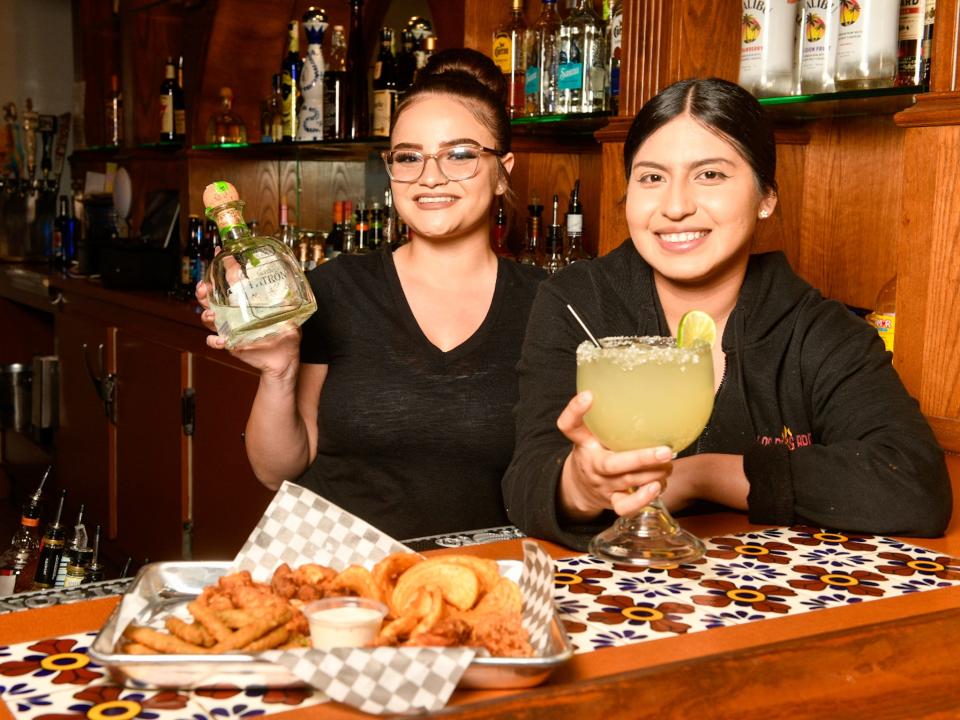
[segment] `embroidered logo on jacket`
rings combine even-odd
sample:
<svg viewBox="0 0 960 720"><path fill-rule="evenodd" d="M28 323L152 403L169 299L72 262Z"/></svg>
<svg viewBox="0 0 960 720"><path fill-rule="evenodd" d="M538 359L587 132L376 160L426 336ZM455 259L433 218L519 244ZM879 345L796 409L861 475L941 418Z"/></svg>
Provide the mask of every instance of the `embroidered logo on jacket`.
<svg viewBox="0 0 960 720"><path fill-rule="evenodd" d="M783 425L783 431L779 437L761 435L757 437L758 442L762 445L781 444L786 445L788 450L792 451L799 447L806 447L812 445L812 433L809 432L795 435L789 427Z"/></svg>

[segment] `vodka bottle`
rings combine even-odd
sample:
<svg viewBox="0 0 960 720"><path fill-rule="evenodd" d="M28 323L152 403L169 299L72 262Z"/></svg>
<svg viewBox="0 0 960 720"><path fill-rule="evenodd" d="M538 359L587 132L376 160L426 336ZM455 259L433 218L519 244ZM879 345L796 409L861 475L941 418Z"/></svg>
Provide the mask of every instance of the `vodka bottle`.
<svg viewBox="0 0 960 720"><path fill-rule="evenodd" d="M318 141L324 139L324 79L326 68L322 50L323 36L328 24L324 11L310 7L301 17L308 40L307 52L300 75L300 89L302 100L296 137L298 141Z"/></svg>
<svg viewBox="0 0 960 720"><path fill-rule="evenodd" d="M757 97L783 96L792 94L793 84L794 37L797 29L797 2L789 0L743 0L743 11L741 25L741 56L738 83Z"/></svg>
<svg viewBox="0 0 960 720"><path fill-rule="evenodd" d="M556 104L559 32L561 23L556 7L556 0L542 0L542 11L534 26L528 31L526 39L526 63L525 78L526 110L528 115L548 115L556 112Z"/></svg>
<svg viewBox="0 0 960 720"><path fill-rule="evenodd" d="M836 76L836 86L842 90L893 86L897 70L899 0L841 0L840 8Z"/></svg>
<svg viewBox="0 0 960 720"><path fill-rule="evenodd" d="M502 72L507 83L507 111L510 118L519 117L524 114L525 102L524 38L527 30L523 14L523 0L511 0L511 18L496 30L493 38L492 57Z"/></svg>
<svg viewBox="0 0 960 720"><path fill-rule="evenodd" d="M254 237L243 219L244 205L231 183L220 181L207 186L203 196L207 217L216 221L224 249L214 258L209 267L206 280L210 283L210 305L213 310L218 334L225 339L228 348L246 345L261 338L301 325L317 308L313 293L289 247L270 237Z"/></svg>
<svg viewBox="0 0 960 720"><path fill-rule="evenodd" d="M804 0L803 17L800 28L803 34L800 61L800 89L803 94L835 92L835 74L839 25L840 0Z"/></svg>
<svg viewBox="0 0 960 720"><path fill-rule="evenodd" d="M607 108L607 89L606 44L603 23L592 7L592 0L576 0L576 6L560 27L559 37L557 89L557 113L585 113L601 111Z"/></svg>

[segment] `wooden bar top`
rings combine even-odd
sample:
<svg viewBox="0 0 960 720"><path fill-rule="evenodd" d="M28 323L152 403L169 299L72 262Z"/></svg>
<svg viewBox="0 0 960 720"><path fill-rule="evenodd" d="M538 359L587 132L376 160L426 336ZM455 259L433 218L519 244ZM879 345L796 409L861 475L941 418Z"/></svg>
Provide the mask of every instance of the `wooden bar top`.
<svg viewBox="0 0 960 720"><path fill-rule="evenodd" d="M457 691L441 715L460 718L604 718L781 718L949 718L960 714L960 655L955 646L960 633L960 587L950 587L716 629L579 654L538 688L522 691ZM8 644L99 628L118 601L112 598L0 615L0 638ZM704 538L759 529L738 513L722 513L684 519L684 526ZM960 519L956 512L945 538L903 540L953 556L960 556ZM326 718L358 718L364 714L333 702L283 713L285 717ZM467 547L474 554L503 559L520 559L522 550L518 540ZM572 551L552 544L542 544L555 557L570 557ZM960 478L960 456L949 456L951 477ZM0 718L11 718L6 708L0 706Z"/></svg>

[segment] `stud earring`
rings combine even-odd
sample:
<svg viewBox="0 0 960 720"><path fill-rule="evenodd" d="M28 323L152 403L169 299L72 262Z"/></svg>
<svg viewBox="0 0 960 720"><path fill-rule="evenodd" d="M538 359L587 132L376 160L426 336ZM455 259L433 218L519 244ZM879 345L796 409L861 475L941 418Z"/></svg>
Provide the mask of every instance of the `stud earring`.
<svg viewBox="0 0 960 720"><path fill-rule="evenodd" d="M761 210L759 213L759 217L762 219L767 219L770 215L769 211L765 210Z"/></svg>

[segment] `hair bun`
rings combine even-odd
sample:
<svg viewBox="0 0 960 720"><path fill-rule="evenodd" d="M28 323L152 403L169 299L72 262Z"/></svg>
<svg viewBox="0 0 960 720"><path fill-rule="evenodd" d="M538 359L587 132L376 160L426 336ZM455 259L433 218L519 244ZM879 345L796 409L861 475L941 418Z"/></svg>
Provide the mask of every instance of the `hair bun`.
<svg viewBox="0 0 960 720"><path fill-rule="evenodd" d="M418 73L418 81L428 78L452 77L457 79L468 78L479 84L500 102L505 102L507 88L507 84L501 71L489 57L475 50L466 48L452 48L435 53Z"/></svg>

